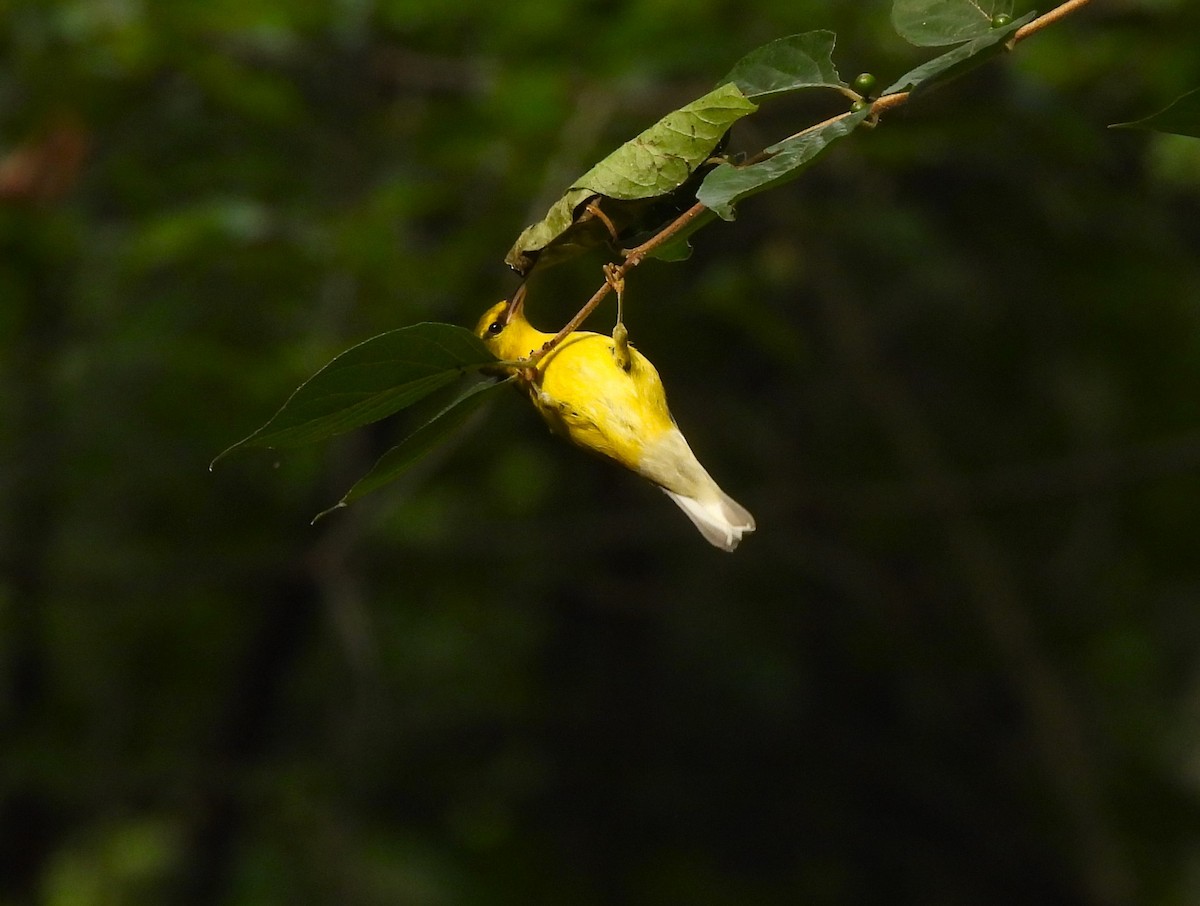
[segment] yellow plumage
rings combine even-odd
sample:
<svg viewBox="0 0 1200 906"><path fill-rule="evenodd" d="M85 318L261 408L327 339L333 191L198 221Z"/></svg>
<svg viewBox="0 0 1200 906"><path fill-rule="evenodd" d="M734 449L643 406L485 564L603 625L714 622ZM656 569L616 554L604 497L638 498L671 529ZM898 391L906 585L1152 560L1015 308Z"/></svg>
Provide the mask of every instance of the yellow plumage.
<svg viewBox="0 0 1200 906"><path fill-rule="evenodd" d="M621 351L612 338L591 332L575 331L548 353L520 381L549 427L581 447L607 457L656 484L678 504L711 544L731 552L743 537L756 529L752 516L719 488L695 457L670 414L662 382L652 363L631 346ZM475 331L498 358L507 361L521 360L540 349L553 336L534 329L525 318L521 305L514 310L504 300L486 311Z"/></svg>

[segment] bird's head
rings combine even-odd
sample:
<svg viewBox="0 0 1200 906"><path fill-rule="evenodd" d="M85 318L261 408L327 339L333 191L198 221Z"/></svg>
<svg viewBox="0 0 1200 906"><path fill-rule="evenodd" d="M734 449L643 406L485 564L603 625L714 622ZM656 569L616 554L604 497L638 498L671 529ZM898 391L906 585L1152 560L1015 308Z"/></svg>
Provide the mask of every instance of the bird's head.
<svg viewBox="0 0 1200 906"><path fill-rule="evenodd" d="M508 322L511 308L509 300L502 300L491 307L481 316L475 328L475 333L488 344L502 333Z"/></svg>
<svg viewBox="0 0 1200 906"><path fill-rule="evenodd" d="M526 357L544 342L544 336L533 328L524 317L523 309L524 293L521 288L515 293L512 300L502 300L488 309L476 325L475 332L495 356L503 360L516 360Z"/></svg>

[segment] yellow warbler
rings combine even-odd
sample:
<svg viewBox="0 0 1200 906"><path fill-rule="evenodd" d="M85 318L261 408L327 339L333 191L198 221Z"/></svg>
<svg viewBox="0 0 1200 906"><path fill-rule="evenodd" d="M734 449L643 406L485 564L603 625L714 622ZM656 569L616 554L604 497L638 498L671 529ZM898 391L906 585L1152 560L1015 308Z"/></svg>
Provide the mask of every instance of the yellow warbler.
<svg viewBox="0 0 1200 906"><path fill-rule="evenodd" d="M653 364L634 348L597 333L576 330L520 377L522 386L549 427L581 447L607 457L658 485L686 514L710 543L726 551L734 550L744 535L756 529L751 514L722 491L700 464L670 414L661 380ZM541 348L553 335L535 330L524 317L523 306L501 301L487 310L475 330L496 357L508 361L523 359Z"/></svg>

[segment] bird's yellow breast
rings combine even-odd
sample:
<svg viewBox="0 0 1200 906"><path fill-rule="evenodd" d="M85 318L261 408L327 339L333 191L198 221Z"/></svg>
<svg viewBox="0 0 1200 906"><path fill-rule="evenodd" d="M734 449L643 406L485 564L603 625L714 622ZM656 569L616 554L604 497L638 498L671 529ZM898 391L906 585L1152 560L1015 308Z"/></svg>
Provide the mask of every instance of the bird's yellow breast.
<svg viewBox="0 0 1200 906"><path fill-rule="evenodd" d="M653 365L635 349L630 348L630 366L628 371L619 367L612 339L595 333L582 332L571 335L539 364L539 381L529 389L532 399L548 424L578 445L614 459L629 468L637 470L644 448L673 426L660 378Z"/></svg>
<svg viewBox="0 0 1200 906"><path fill-rule="evenodd" d="M514 377L551 428L581 447L615 461L661 487L687 515L710 543L731 552L745 535L756 528L752 515L721 490L697 459L670 416L663 386L654 365L629 344L592 332L574 332L544 354L552 335L535 330L525 319L520 296L512 303L498 302L478 321L475 333L501 361L495 368ZM619 322L613 334L623 342L627 335Z"/></svg>
<svg viewBox="0 0 1200 906"><path fill-rule="evenodd" d="M578 331L571 334L538 361L532 374L520 375L522 385L550 428L580 446L615 460L637 472L645 450L673 427L661 379L652 363L630 345L627 369L620 366L613 338L592 332ZM478 322L476 332L496 356L513 363L539 351L552 335L534 329L520 312L509 317L506 302L493 306Z"/></svg>

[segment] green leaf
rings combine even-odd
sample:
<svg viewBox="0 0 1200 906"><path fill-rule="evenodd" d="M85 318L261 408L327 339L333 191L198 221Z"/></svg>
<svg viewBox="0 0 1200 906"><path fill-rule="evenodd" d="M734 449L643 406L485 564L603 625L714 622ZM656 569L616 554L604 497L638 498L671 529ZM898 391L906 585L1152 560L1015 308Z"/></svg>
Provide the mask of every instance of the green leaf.
<svg viewBox="0 0 1200 906"><path fill-rule="evenodd" d="M1200 137L1200 87L1182 95L1161 111L1150 116L1133 121L1114 124L1109 128L1121 128L1142 129L1193 137Z"/></svg>
<svg viewBox="0 0 1200 906"><path fill-rule="evenodd" d="M406 408L466 374L498 360L470 330L455 325L426 322L380 334L341 353L299 387L267 423L217 456L212 465L239 449L298 445L323 439L378 420Z"/></svg>
<svg viewBox="0 0 1200 906"><path fill-rule="evenodd" d="M380 457L367 475L354 484L338 503L313 517L314 523L330 513L395 480L461 428L489 397L491 392L509 382L512 378L501 380L488 379L471 384L428 421Z"/></svg>
<svg viewBox="0 0 1200 906"><path fill-rule="evenodd" d="M1012 14L1012 0L894 0L891 18L893 25L899 35L910 43L920 46L938 46L958 43L983 36L991 29L993 16L1000 14Z"/></svg>
<svg viewBox="0 0 1200 906"><path fill-rule="evenodd" d="M1004 43L1018 30L1033 19L1036 14L1031 12L999 28L993 28L988 32L909 71L882 92L886 94L905 91L927 90L935 85L947 82L984 62L992 56L1004 50Z"/></svg>
<svg viewBox="0 0 1200 906"><path fill-rule="evenodd" d="M668 115L605 158L577 180L539 222L524 229L506 256L506 263L520 274L527 274L547 250L546 262L563 259L610 239L607 228L596 218L576 215L588 200L599 198L602 209L618 229L632 225L643 206L635 203L661 198L680 188L707 162L733 123L758 108L735 85L726 84Z"/></svg>
<svg viewBox="0 0 1200 906"><path fill-rule="evenodd" d="M682 185L696 168L705 161L734 122L757 109L734 85L725 84L666 116L657 123L603 159L580 178L576 185L585 187L610 198L637 199L661 196Z"/></svg>
<svg viewBox="0 0 1200 906"><path fill-rule="evenodd" d="M835 33L827 30L818 30L781 38L756 49L742 58L722 81L734 83L747 98L755 98L807 88L838 88L845 87L831 59L836 39Z"/></svg>
<svg viewBox="0 0 1200 906"><path fill-rule="evenodd" d="M724 219L733 219L733 206L741 200L796 177L816 160L832 143L849 135L869 114L869 107L859 111L847 114L816 129L798 134L766 149L771 156L760 162L740 167L727 164L720 165L708 175L697 194L697 199Z"/></svg>

